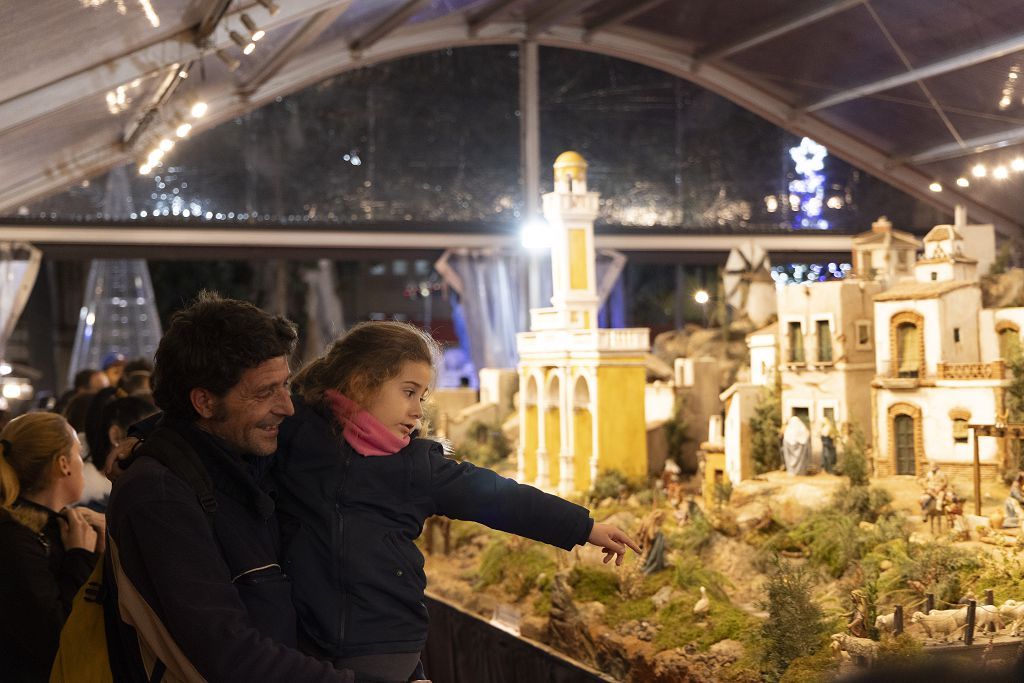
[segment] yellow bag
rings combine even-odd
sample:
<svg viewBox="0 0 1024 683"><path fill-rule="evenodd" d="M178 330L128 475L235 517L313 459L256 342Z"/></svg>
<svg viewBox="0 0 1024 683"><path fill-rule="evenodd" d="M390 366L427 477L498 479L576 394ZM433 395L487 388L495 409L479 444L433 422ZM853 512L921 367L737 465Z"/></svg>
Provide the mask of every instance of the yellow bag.
<svg viewBox="0 0 1024 683"><path fill-rule="evenodd" d="M113 679L108 652L104 608L104 558L100 557L89 577L74 598L71 612L61 631L58 650L50 676L50 683L112 683Z"/></svg>

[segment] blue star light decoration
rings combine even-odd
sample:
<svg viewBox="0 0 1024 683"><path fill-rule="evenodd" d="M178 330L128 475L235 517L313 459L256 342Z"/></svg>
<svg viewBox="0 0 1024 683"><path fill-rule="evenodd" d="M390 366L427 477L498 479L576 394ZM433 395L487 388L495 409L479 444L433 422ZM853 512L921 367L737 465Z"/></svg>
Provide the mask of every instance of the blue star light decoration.
<svg viewBox="0 0 1024 683"><path fill-rule="evenodd" d="M795 171L800 176L789 183L790 201L791 208L795 213L793 227L800 229L829 229L829 224L821 215L824 204L824 191L825 177L821 172L824 167L824 160L828 153L825 147L804 136L798 146L790 149L789 153L795 164Z"/></svg>

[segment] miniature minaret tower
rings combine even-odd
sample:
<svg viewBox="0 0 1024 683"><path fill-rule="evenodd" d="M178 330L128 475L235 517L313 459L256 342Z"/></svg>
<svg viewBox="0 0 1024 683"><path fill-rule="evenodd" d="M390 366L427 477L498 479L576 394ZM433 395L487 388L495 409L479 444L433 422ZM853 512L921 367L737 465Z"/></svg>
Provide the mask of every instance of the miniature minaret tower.
<svg viewBox="0 0 1024 683"><path fill-rule="evenodd" d="M587 191L586 176L587 163L579 154L569 151L560 155L554 165L554 191L543 196L543 212L552 233L552 308L532 309L530 331L518 335L520 394L520 434L518 456L518 479L564 494L588 491L600 472L615 470L638 482L647 474L644 355L649 349L649 329L599 329L593 220L597 217L599 193Z"/></svg>

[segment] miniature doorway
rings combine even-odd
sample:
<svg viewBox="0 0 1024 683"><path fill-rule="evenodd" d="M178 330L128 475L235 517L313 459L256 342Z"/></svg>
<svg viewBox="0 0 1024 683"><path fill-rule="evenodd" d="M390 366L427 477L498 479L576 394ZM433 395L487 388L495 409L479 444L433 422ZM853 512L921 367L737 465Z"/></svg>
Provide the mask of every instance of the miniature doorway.
<svg viewBox="0 0 1024 683"><path fill-rule="evenodd" d="M546 410L544 415L545 445L547 451L548 465L548 481L538 483L555 488L559 485L560 478L559 460L561 453L561 416L560 383L558 375L554 375L549 379L545 397Z"/></svg>
<svg viewBox="0 0 1024 683"><path fill-rule="evenodd" d="M532 376L528 380L525 395L525 420L523 440L523 478L525 482L533 483L537 476L537 451L539 443L539 422L540 417L538 411L538 386L536 378Z"/></svg>
<svg viewBox="0 0 1024 683"><path fill-rule="evenodd" d="M895 445L896 474L903 475L915 475L916 471L914 418L905 414L895 415L893 425Z"/></svg>
<svg viewBox="0 0 1024 683"><path fill-rule="evenodd" d="M593 443L593 419L589 387L584 377L577 377L574 390L573 413L574 445L573 452L574 466L573 470L574 476L573 486L576 491L587 491L591 488L590 473L590 462L592 457Z"/></svg>
<svg viewBox="0 0 1024 683"><path fill-rule="evenodd" d="M897 376L903 378L919 378L921 374L921 365L923 361L920 350L921 346L920 326L912 322L901 322L896 329L897 371Z"/></svg>

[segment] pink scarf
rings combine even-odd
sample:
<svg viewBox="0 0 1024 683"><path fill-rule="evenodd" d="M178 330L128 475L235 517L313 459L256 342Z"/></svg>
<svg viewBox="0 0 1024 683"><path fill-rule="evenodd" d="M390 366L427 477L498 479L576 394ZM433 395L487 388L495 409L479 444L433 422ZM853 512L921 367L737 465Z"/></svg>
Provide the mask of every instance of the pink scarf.
<svg viewBox="0 0 1024 683"><path fill-rule="evenodd" d="M324 398L339 424L343 425L343 436L356 452L364 456L384 456L396 453L410 443L410 436L398 437L387 429L382 423L353 401L336 390L329 389L324 392Z"/></svg>

